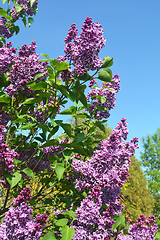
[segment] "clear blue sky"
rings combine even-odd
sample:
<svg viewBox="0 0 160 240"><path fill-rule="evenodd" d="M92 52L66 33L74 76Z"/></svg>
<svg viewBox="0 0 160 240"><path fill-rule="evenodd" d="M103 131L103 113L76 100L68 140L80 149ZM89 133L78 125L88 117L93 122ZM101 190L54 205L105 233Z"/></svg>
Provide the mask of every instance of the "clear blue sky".
<svg viewBox="0 0 160 240"><path fill-rule="evenodd" d="M159 108L160 102L160 78L159 74L160 66L160 0L105 0L93 1L89 0L73 1L39 0L39 9L35 21L29 29L25 29L22 25L21 33L11 39L15 46L20 46L25 43L28 44L34 39L37 43L37 52L49 54L53 58L63 54L64 43L64 39L71 24L76 23L79 29L87 16L92 17L93 21L97 21L101 23L103 27L106 40L106 47L102 49L100 57L109 56L114 58L114 64L112 68L113 73L119 73L121 81L121 89L117 96L117 100L115 109L111 111L111 116L108 122L109 126L114 128L119 120L123 117L127 118L129 131L129 140L138 136L140 149L136 153L137 158L139 158L139 152L142 151L142 137L155 132L160 126L160 112Z"/></svg>

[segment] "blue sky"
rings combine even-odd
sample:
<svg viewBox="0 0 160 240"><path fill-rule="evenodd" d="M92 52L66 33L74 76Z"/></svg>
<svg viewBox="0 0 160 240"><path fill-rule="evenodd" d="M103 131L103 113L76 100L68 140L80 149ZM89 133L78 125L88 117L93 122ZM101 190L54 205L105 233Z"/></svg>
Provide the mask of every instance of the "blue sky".
<svg viewBox="0 0 160 240"><path fill-rule="evenodd" d="M15 47L20 46L25 43L28 44L34 39L37 43L37 52L49 54L53 58L63 54L64 43L64 39L71 24L76 23L79 29L87 16L92 17L93 21L97 21L101 23L103 27L106 40L106 47L101 50L100 57L110 56L114 58L114 64L112 68L113 73L119 73L121 81L121 89L117 96L116 107L110 112L111 116L107 124L114 129L118 121L123 117L127 118L129 131L129 140L135 137L139 137L139 150L135 153L138 160L142 149L142 137L155 132L160 126L160 112L159 108L160 100L160 78L159 74L160 64L160 1L156 0L149 1L149 0L99 0L100 1L89 0L73 1L39 0L39 9L35 21L29 29L25 29L20 22L21 30L19 34L11 39Z"/></svg>

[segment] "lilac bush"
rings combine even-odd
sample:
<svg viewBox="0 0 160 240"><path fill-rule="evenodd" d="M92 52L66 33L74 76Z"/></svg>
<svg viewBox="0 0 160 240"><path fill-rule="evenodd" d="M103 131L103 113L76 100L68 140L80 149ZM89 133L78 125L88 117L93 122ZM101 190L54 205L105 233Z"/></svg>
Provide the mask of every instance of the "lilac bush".
<svg viewBox="0 0 160 240"><path fill-rule="evenodd" d="M128 172L132 157L138 147L138 138L126 143L128 132L126 119L122 118L107 140L102 140L101 136L97 136L97 127L105 133L105 125L103 124L110 115L109 111L115 107L116 95L120 89L120 80L118 74L113 75L110 69L114 60L106 56L103 61L99 57L100 50L106 45L102 27L98 22L93 22L92 18L87 17L84 22L79 36L76 24L72 24L65 39L64 55L52 60L48 55L42 54L46 59L41 60L36 52L36 42L32 41L30 45L25 44L17 49L13 47L11 42L5 43L5 38L11 37L18 28L13 24L21 18L25 25L28 16L29 25L33 20L31 16L36 12L38 0L17 0L11 9L3 12L6 17L0 17L0 84L0 182L3 187L3 194L0 211L0 240L38 240L42 239L89 240L109 240L113 239L136 240L140 239L155 240L155 234L158 230L154 216L150 216L148 221L143 214L138 218L136 223L129 226L128 222L121 214L123 207L121 189L129 177ZM66 122L62 115L70 115L76 121L72 124ZM61 137L57 136L59 129L64 131ZM87 98L85 94L86 87L90 87ZM68 101L74 104L66 109ZM99 81L103 81L100 88ZM31 186L33 191L31 196Z"/></svg>

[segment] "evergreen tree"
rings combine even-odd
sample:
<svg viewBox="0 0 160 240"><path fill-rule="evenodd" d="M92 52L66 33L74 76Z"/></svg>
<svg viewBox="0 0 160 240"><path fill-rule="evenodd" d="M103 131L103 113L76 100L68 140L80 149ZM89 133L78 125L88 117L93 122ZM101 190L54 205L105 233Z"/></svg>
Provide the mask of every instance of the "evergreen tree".
<svg viewBox="0 0 160 240"><path fill-rule="evenodd" d="M132 223L136 220L139 215L143 214L147 216L151 215L154 205L154 199L149 190L147 187L147 181L143 172L141 168L141 164L134 156L131 158L132 162L129 170L130 176L128 180L128 181L122 190L122 193L125 198L124 199L124 205L125 203L124 210L124 215L129 217Z"/></svg>
<svg viewBox="0 0 160 240"><path fill-rule="evenodd" d="M143 146L144 150L141 154L142 165L144 166L146 175L148 180L148 187L154 197L155 201L155 205L153 213L155 214L155 216L159 218L160 221L160 129L157 129L156 133L151 136L147 136L144 138L143 139Z"/></svg>

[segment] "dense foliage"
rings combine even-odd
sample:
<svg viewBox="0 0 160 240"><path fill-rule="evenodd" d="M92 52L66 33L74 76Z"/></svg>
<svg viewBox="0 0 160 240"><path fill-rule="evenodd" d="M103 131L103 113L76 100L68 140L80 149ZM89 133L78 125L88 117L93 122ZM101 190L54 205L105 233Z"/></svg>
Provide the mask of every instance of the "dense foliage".
<svg viewBox="0 0 160 240"><path fill-rule="evenodd" d="M98 239L155 239L157 228L154 216L149 216L148 221L143 214L137 220L135 224L129 224L128 219L121 215L122 208L121 199L121 189L126 182L129 176L128 170L131 163L130 159L138 146L138 139L134 138L131 142L126 142L128 133L126 119L122 118L107 140L101 140L94 129L99 128L105 132L104 124L109 116L109 111L115 107L116 94L120 89L120 81L118 73L112 76L111 68L114 59L106 56L103 61L99 58L99 52L106 45L101 24L94 22L89 16L85 20L79 35L75 24L72 24L65 41L64 56L60 56L55 60L46 55L41 55L46 58L42 61L36 52L36 43L32 42L29 46L25 44L17 49L13 47L11 42L6 42L5 38L10 38L14 33L18 33L19 28L15 24L18 19L22 19L25 25L33 23L32 15L36 13L38 1L32 0L14 0L11 9L9 0L2 0L3 4L8 2L8 10L0 9L1 19L0 77L0 180L2 188L0 236L0 240L18 239L23 240L28 239L32 240L59 239L65 240ZM80 126L67 123L63 120L62 115L69 115L77 119L83 118L85 122ZM63 130L68 137L62 140L56 136L59 129ZM92 88L86 95L85 89L88 85ZM95 77L102 86L96 85ZM70 109L64 108L69 101Z"/></svg>
<svg viewBox="0 0 160 240"><path fill-rule="evenodd" d="M143 138L143 152L141 152L141 157L142 163L144 167L146 175L148 179L148 187L150 190L155 199L155 204L154 213L159 220L160 222L160 191L159 193L160 185L160 129L157 129L156 133L150 136L147 136Z"/></svg>

